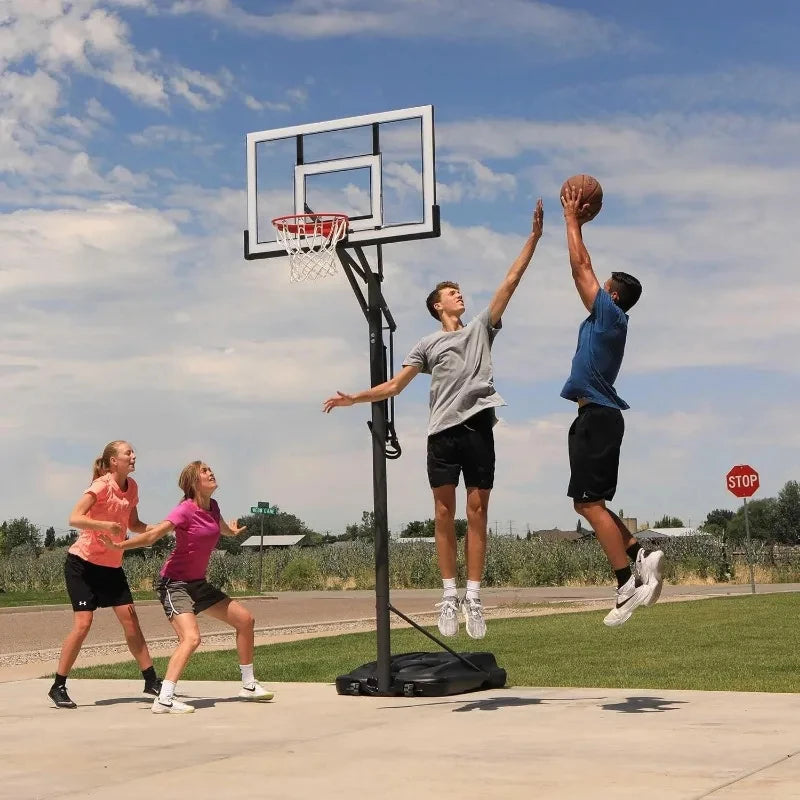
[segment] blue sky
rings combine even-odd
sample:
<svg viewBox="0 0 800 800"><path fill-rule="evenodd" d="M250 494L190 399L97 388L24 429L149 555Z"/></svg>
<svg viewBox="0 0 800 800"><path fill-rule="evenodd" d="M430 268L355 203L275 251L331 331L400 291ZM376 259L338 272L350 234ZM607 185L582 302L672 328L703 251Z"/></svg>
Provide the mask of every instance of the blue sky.
<svg viewBox="0 0 800 800"><path fill-rule="evenodd" d="M497 430L498 470L490 517L504 529L572 527L576 519L567 497L566 434L574 409L559 397L583 313L569 276L557 187L572 172L592 172L606 189L603 213L586 228L586 240L600 277L620 268L640 276L646 291L632 314L628 350L617 388L630 405L616 507L646 522L668 512L696 525L714 507L736 507L722 480L730 465L747 462L760 469L763 495L800 476L800 434L795 423L800 329L795 196L800 174L800 86L795 33L800 14L791 2L726 3L724 25L716 2L580 3L334 0L271 2L221 0L0 0L0 344L1 518L23 515L59 529L86 484L90 462L108 439L127 438L138 448L142 519L161 520L177 496L176 473L197 456L215 466L224 514L241 514L259 499L276 503L321 530L339 531L372 504L366 406L322 415L320 402L334 391L365 388L368 377L366 325L344 277L308 286L289 286L283 260L244 262L240 249L245 216L244 136L247 132L430 103L434 104L443 235L439 240L387 246L385 293L398 323L397 360L432 327L423 300L437 279L460 280L472 314L481 309L523 243L535 197L545 198L545 234L531 267L510 306L494 351L497 387L508 402ZM432 513L424 466L427 378L421 375L397 400L397 426L405 455L389 466L391 528Z"/></svg>

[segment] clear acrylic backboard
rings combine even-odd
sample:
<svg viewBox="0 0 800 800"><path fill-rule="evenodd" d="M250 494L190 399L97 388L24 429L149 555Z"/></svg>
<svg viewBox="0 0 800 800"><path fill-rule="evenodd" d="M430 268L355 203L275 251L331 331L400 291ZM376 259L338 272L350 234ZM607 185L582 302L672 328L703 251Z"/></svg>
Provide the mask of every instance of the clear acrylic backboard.
<svg viewBox="0 0 800 800"><path fill-rule="evenodd" d="M440 236L439 211L436 200L434 127L433 105L410 108L250 133L246 136L247 159L247 229L245 233L245 259L286 256L286 247L279 241L272 219L289 214L345 213L349 220L343 246L362 246Z"/></svg>

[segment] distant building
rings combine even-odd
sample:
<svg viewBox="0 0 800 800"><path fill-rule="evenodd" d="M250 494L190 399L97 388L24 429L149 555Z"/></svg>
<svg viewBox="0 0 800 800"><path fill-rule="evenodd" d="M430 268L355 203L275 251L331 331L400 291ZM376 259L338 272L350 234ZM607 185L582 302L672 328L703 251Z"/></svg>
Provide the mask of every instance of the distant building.
<svg viewBox="0 0 800 800"><path fill-rule="evenodd" d="M698 529L687 527L682 527L680 528L651 528L641 531L636 534L637 539L656 539L679 538L702 536L708 536L711 535L696 530Z"/></svg>
<svg viewBox="0 0 800 800"><path fill-rule="evenodd" d="M563 530L555 528L553 529L547 529L532 531L531 535L546 541L566 541L573 542L591 538L595 535L592 530L587 528L583 528L579 531L573 530Z"/></svg>
<svg viewBox="0 0 800 800"><path fill-rule="evenodd" d="M303 541L306 537L305 535L265 535L263 538L263 544L264 548L276 548L296 546L300 546ZM261 538L258 534L250 537L241 543L241 548L258 549L261 543Z"/></svg>

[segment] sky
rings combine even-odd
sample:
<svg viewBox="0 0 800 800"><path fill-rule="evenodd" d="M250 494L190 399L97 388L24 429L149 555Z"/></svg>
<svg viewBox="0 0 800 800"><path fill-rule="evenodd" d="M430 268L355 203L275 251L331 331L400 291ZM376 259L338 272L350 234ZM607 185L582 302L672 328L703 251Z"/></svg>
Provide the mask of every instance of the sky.
<svg viewBox="0 0 800 800"><path fill-rule="evenodd" d="M136 447L141 519L160 521L179 498L176 478L183 465L199 457L216 469L223 515L237 517L262 500L298 516L316 530L338 533L373 505L368 405L320 413L326 396L369 386L367 324L343 275L308 284L289 284L286 259L244 261L241 235L246 223L245 133L426 104L435 106L440 238L385 246L384 294L398 325L395 367L419 339L436 328L423 302L437 280L459 280L470 316L485 307L526 237L536 197L545 200L545 230L531 266L509 306L493 351L496 387L507 402L495 431L498 464L489 518L499 533L575 526L577 518L565 493L569 475L566 436L575 406L560 398L584 311L571 281L558 190L566 176L585 171L604 185L605 208L583 231L600 281L617 268L637 275L645 290L631 314L627 350L616 388L629 405L615 509L648 523L667 513L697 526L711 509L738 507L723 478L734 464L749 463L761 473L761 496L775 495L787 480L800 480L800 434L795 407L800 388L796 185L800 185L800 83L796 37L800 13L793 2L726 3L724 25L716 2L564 2L416 0L0 0L0 518L25 517L60 531L90 479L91 464L108 440L127 439ZM433 515L424 462L429 377L420 374L396 400L396 426L404 455L388 465L390 529Z"/></svg>

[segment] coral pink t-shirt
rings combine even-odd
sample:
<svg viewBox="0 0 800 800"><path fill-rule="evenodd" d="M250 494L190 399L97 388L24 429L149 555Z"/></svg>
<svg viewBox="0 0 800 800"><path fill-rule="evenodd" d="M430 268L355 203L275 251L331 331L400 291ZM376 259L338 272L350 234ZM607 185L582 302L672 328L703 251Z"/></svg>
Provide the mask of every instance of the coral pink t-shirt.
<svg viewBox="0 0 800 800"><path fill-rule="evenodd" d="M94 520L117 522L121 527L121 533L117 535L105 532L113 540L124 541L128 530L130 513L137 507L139 499L137 483L129 476L125 492L120 487L109 472L93 481L86 491L95 497L95 502L85 515ZM68 552L94 564L111 567L121 567L124 552L106 547L99 537L101 532L94 530L81 530L75 543L70 547Z"/></svg>
<svg viewBox="0 0 800 800"><path fill-rule="evenodd" d="M187 499L183 501L167 515L166 519L175 526L174 532L176 540L175 547L162 568L160 575L173 580L186 581L200 580L205 578L210 557L220 537L220 509L215 500L211 499L209 511L199 507L195 501Z"/></svg>

